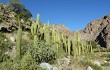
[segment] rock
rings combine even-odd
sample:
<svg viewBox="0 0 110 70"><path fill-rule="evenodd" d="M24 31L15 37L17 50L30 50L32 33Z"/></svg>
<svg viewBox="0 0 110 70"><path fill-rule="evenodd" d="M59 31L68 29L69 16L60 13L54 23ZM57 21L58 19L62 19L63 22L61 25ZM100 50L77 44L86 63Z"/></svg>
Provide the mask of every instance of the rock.
<svg viewBox="0 0 110 70"><path fill-rule="evenodd" d="M65 60L65 64L68 65L69 65L70 61L70 56L68 56L63 60Z"/></svg>
<svg viewBox="0 0 110 70"><path fill-rule="evenodd" d="M8 39L4 39L5 43L7 40Z"/></svg>
<svg viewBox="0 0 110 70"><path fill-rule="evenodd" d="M104 62L105 63L107 63L106 59Z"/></svg>
<svg viewBox="0 0 110 70"><path fill-rule="evenodd" d="M73 39L71 37L73 36L73 32L71 31L63 25L59 24L58 24L54 26L54 29L61 33L62 34L66 35L67 36L71 38L69 39Z"/></svg>
<svg viewBox="0 0 110 70"><path fill-rule="evenodd" d="M58 68L57 67L53 67L52 70L58 70Z"/></svg>
<svg viewBox="0 0 110 70"><path fill-rule="evenodd" d="M8 51L3 54L9 55L9 52Z"/></svg>
<svg viewBox="0 0 110 70"><path fill-rule="evenodd" d="M15 50L16 48L16 46L12 46L12 50Z"/></svg>
<svg viewBox="0 0 110 70"><path fill-rule="evenodd" d="M2 26L0 26L0 32L2 30Z"/></svg>
<svg viewBox="0 0 110 70"><path fill-rule="evenodd" d="M15 42L16 40L15 36L11 36L10 39L12 42Z"/></svg>
<svg viewBox="0 0 110 70"><path fill-rule="evenodd" d="M108 63L110 64L110 60Z"/></svg>
<svg viewBox="0 0 110 70"><path fill-rule="evenodd" d="M41 63L40 66L42 69L51 70L52 68L52 66L48 63Z"/></svg>
<svg viewBox="0 0 110 70"><path fill-rule="evenodd" d="M24 21L25 20L21 19L21 23L24 23Z"/></svg>
<svg viewBox="0 0 110 70"><path fill-rule="evenodd" d="M62 59L58 59L58 60L57 64L62 67L67 67L69 65L70 61L70 56L66 56L68 57L63 57Z"/></svg>
<svg viewBox="0 0 110 70"><path fill-rule="evenodd" d="M93 62L94 65L101 66L100 62L96 60Z"/></svg>
<svg viewBox="0 0 110 70"><path fill-rule="evenodd" d="M93 70L89 65L87 69L88 70Z"/></svg>

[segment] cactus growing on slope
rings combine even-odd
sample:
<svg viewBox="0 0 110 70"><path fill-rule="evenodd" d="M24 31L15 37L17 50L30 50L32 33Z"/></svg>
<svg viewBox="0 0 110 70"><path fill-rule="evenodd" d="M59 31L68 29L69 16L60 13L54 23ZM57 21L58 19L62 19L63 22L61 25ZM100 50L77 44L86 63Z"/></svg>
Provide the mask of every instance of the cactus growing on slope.
<svg viewBox="0 0 110 70"><path fill-rule="evenodd" d="M21 54L21 47L22 35L22 30L23 29L19 28L17 33L17 37L16 46L16 58L20 59L22 55Z"/></svg>

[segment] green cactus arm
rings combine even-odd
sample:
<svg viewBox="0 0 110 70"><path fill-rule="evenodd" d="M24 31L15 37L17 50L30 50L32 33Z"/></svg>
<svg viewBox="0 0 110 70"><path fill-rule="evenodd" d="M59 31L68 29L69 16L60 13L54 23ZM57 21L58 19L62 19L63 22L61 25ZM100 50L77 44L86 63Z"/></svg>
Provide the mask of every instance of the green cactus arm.
<svg viewBox="0 0 110 70"><path fill-rule="evenodd" d="M40 21L40 14L37 14L37 16L36 23Z"/></svg>
<svg viewBox="0 0 110 70"><path fill-rule="evenodd" d="M34 28L32 23L30 30L31 28L31 34L34 35L34 31L33 28Z"/></svg>

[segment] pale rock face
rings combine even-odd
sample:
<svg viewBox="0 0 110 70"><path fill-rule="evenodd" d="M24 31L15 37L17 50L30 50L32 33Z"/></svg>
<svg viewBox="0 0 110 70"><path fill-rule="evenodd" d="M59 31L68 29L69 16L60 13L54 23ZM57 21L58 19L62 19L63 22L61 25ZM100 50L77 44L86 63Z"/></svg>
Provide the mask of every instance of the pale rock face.
<svg viewBox="0 0 110 70"><path fill-rule="evenodd" d="M88 70L93 70L89 65L87 69Z"/></svg>

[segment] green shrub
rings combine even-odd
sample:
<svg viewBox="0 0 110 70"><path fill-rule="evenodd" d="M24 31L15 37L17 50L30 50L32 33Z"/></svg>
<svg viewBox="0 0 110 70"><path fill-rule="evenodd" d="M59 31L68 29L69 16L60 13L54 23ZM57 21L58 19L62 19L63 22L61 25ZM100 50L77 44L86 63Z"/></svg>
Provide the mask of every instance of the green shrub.
<svg viewBox="0 0 110 70"><path fill-rule="evenodd" d="M12 67L12 62L8 61L6 62L2 62L0 65L0 70L13 70Z"/></svg>
<svg viewBox="0 0 110 70"><path fill-rule="evenodd" d="M56 59L56 53L54 49L55 48L50 45L47 45L46 43L39 41L41 42L37 42L37 47L31 47L30 50L32 56L36 61L37 62L39 63L44 62L48 62L53 60Z"/></svg>
<svg viewBox="0 0 110 70"><path fill-rule="evenodd" d="M0 54L0 63L6 61L10 58L7 54L1 53Z"/></svg>

